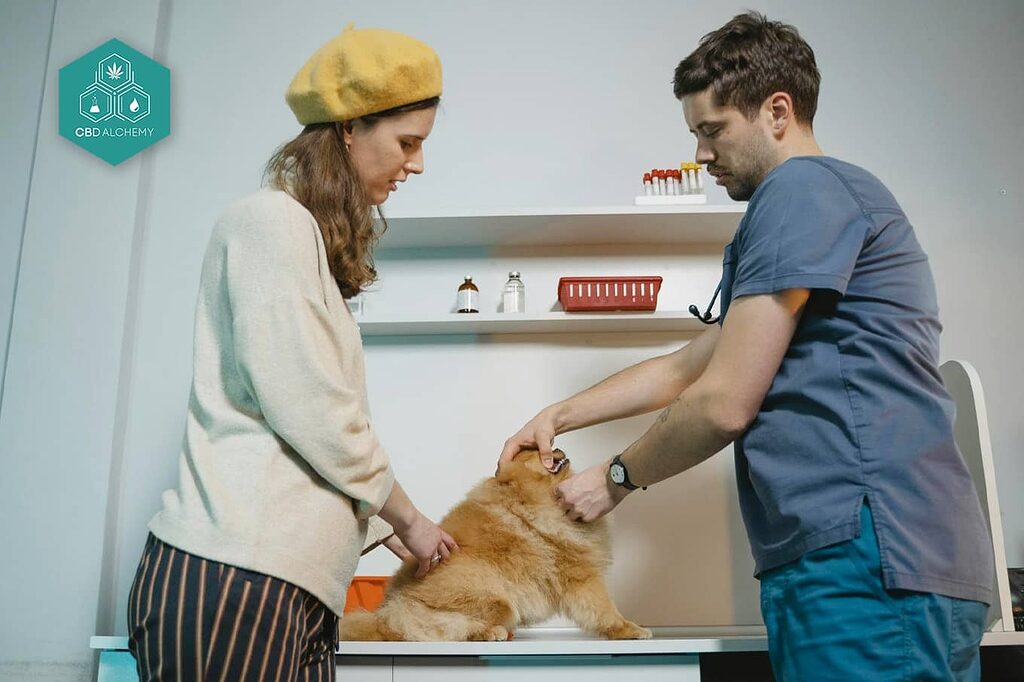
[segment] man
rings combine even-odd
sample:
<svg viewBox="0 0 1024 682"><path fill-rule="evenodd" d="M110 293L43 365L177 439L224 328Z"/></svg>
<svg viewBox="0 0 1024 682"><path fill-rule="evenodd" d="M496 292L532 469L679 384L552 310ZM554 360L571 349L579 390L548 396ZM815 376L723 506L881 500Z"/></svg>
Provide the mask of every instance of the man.
<svg viewBox="0 0 1024 682"><path fill-rule="evenodd" d="M550 451L556 434L666 407L652 428L622 453L565 481L556 491L569 515L587 523L610 511L630 492L685 471L733 442L741 508L755 560L773 668L779 680L979 679L979 644L991 598L992 550L980 503L952 434L953 404L938 375L938 314L935 289L927 260L903 211L879 180L856 166L822 155L812 130L820 78L812 50L794 28L750 11L708 35L675 70L674 91L697 142L696 158L733 198L751 202L732 242L725 248L720 322L680 350L637 364L568 399L544 409L506 442L498 466L525 446Z"/></svg>

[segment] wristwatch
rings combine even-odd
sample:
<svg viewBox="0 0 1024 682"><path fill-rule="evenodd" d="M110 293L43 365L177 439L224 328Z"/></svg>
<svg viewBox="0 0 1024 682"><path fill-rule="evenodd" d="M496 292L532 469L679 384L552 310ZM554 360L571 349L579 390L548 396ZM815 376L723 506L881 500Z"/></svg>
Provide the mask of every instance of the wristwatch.
<svg viewBox="0 0 1024 682"><path fill-rule="evenodd" d="M611 462L609 466L609 477L613 483L623 487L631 491L639 488L630 481L627 470L621 459L621 455L616 455ZM648 486L643 486L641 489L646 490Z"/></svg>

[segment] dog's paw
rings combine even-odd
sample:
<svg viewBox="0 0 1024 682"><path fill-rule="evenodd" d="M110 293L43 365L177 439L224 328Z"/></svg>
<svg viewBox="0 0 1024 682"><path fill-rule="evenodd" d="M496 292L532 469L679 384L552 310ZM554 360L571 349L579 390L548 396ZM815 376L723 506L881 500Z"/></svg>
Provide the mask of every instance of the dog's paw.
<svg viewBox="0 0 1024 682"><path fill-rule="evenodd" d="M477 641L507 641L510 637L510 632L503 626L499 625L495 625L478 632L469 639Z"/></svg>
<svg viewBox="0 0 1024 682"><path fill-rule="evenodd" d="M630 621L624 621L615 627L609 629L603 633L605 637L612 640L633 639L648 639L652 637L652 632L648 629L640 626Z"/></svg>

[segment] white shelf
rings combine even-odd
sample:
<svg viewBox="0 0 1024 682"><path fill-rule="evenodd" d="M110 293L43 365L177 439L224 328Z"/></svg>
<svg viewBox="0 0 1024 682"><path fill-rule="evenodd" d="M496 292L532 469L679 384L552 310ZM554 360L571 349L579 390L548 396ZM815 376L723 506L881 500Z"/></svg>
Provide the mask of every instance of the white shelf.
<svg viewBox="0 0 1024 682"><path fill-rule="evenodd" d="M374 318L370 316L355 318L363 337L380 336L495 334L636 332L698 332L707 327L687 312L670 311L665 312L579 313L554 312L537 314L516 314L486 313L461 314L453 313L436 317L412 317Z"/></svg>
<svg viewBox="0 0 1024 682"><path fill-rule="evenodd" d="M711 244L724 246L732 237L746 209L746 203L714 205L574 207L459 210L430 215L385 214L389 226L379 245L379 249L449 247L594 245L603 244Z"/></svg>

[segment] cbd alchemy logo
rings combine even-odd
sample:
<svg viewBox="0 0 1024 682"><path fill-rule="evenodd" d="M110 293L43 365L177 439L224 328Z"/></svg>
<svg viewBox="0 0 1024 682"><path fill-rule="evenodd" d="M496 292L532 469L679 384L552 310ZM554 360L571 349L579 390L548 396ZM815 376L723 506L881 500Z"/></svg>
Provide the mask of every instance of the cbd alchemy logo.
<svg viewBox="0 0 1024 682"><path fill-rule="evenodd" d="M170 73L168 69L141 53L114 39L77 59L60 70L59 81L59 129L61 135L80 147L113 165L118 164L168 135L170 131Z"/></svg>

